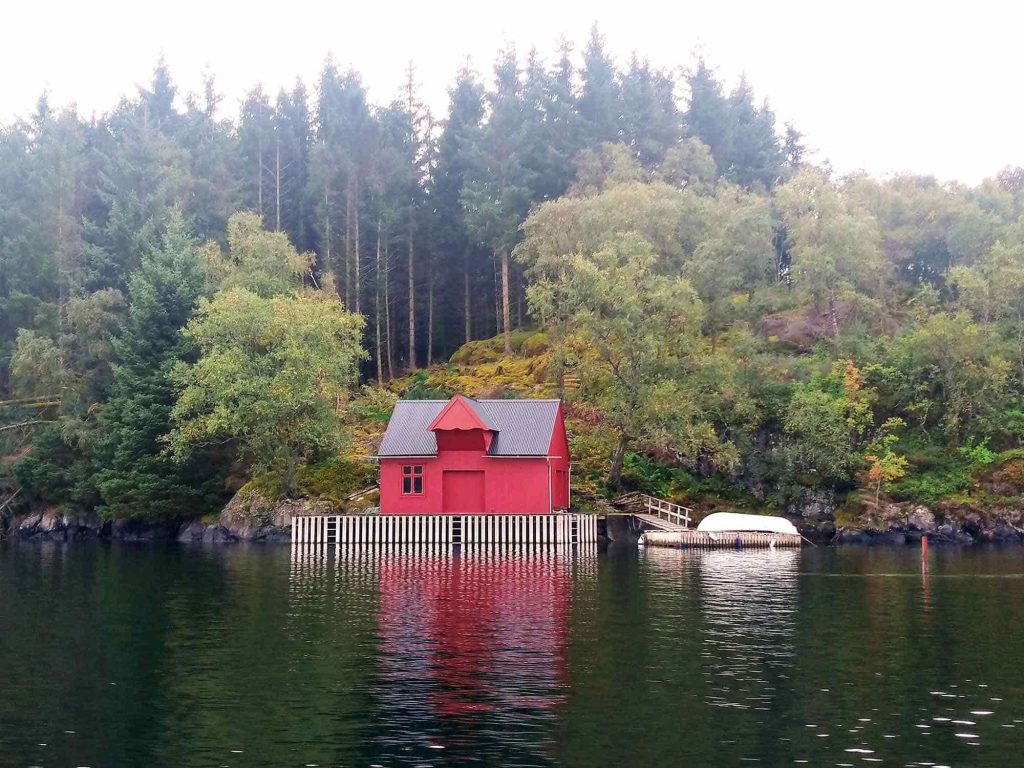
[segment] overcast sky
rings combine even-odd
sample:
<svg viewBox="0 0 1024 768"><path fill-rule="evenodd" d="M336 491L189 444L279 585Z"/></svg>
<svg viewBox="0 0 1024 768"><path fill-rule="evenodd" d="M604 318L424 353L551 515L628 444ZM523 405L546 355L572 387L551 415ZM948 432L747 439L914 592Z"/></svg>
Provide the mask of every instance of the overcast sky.
<svg viewBox="0 0 1024 768"><path fill-rule="evenodd" d="M301 76L311 87L329 51L341 66L359 69L374 101L388 101L396 92L408 60L414 60L424 99L443 114L448 86L467 55L477 70L487 75L497 49L510 42L524 53L533 45L549 56L562 35L582 49L593 21L599 23L613 57L624 64L633 51L665 68L689 65L698 46L731 88L744 71L760 97L768 97L781 125L790 120L805 134L807 143L841 172L863 169L879 175L908 171L974 183L1008 165L1024 165L1024 99L1021 92L1020 42L1024 15L1020 2L874 2L683 2L528 0L516 2L320 2L230 3L216 0L161 2L101 0L61 3L36 0L6 8L3 41L0 45L0 121L29 114L40 92L48 88L53 104L76 103L83 114L102 113L147 80L158 57L163 52L181 91L200 90L204 71L212 71L225 98L223 106L233 117L244 91L260 81L272 94Z"/></svg>

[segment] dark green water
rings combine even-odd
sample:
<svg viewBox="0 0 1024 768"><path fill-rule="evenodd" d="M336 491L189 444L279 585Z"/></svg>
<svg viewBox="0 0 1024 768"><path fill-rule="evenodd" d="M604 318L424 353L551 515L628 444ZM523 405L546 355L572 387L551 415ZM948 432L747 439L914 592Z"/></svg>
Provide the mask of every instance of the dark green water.
<svg viewBox="0 0 1024 768"><path fill-rule="evenodd" d="M323 766L531 765L597 766L882 765L1024 766L1024 550L933 550L926 581L915 549L806 549L801 552L690 552L622 549L600 554L294 554L287 548L0 544L0 766Z"/></svg>

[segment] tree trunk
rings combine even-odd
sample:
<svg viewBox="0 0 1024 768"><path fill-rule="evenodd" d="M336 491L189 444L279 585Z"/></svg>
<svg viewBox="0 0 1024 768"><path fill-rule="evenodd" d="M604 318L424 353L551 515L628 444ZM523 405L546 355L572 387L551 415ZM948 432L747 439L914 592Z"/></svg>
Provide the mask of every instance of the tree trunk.
<svg viewBox="0 0 1024 768"><path fill-rule="evenodd" d="M502 296L502 321L504 337L504 349L506 354L511 354L510 311L509 263L509 257L507 251L502 251L501 258Z"/></svg>
<svg viewBox="0 0 1024 768"><path fill-rule="evenodd" d="M280 146L280 136L275 131L276 159L275 185L276 231L281 232L281 169Z"/></svg>
<svg viewBox="0 0 1024 768"><path fill-rule="evenodd" d="M260 129L257 141L257 184L258 196L257 205L261 221L265 221L264 217L263 200L263 173L264 169L263 154L263 142L262 129Z"/></svg>
<svg viewBox="0 0 1024 768"><path fill-rule="evenodd" d="M345 286L344 291L345 301L345 305L348 309L353 307L352 294L352 266L351 251L352 241L351 237L352 233L352 194L351 181L346 186L346 190L345 194L346 202L345 241Z"/></svg>
<svg viewBox="0 0 1024 768"><path fill-rule="evenodd" d="M611 463L608 480L609 486L616 490L621 490L621 479L624 456L628 445L628 438L625 433L621 433L617 444L611 456Z"/></svg>
<svg viewBox="0 0 1024 768"><path fill-rule="evenodd" d="M428 296L427 357L426 361L427 367L431 366L433 362L434 310L434 278L432 264L428 264Z"/></svg>
<svg viewBox="0 0 1024 768"><path fill-rule="evenodd" d="M289 456L285 461L285 465L283 473L282 482L284 493L286 498L291 498L294 487L294 482L299 464L299 459L293 456Z"/></svg>
<svg viewBox="0 0 1024 768"><path fill-rule="evenodd" d="M391 311L389 291L390 276L389 261L389 239L386 237L384 245L384 299L385 321L385 346L387 366L387 375L389 380L394 378L393 348L392 337Z"/></svg>
<svg viewBox="0 0 1024 768"><path fill-rule="evenodd" d="M470 289L469 248L467 246L464 256L464 340L465 344L472 340L471 303Z"/></svg>
<svg viewBox="0 0 1024 768"><path fill-rule="evenodd" d="M383 370L381 324L381 277L382 273L381 266L381 221L378 217L377 232L376 257L376 277L375 308L375 339L377 376L378 386L383 385Z"/></svg>
<svg viewBox="0 0 1024 768"><path fill-rule="evenodd" d="M324 198L324 226L325 248L324 256L326 268L331 269L337 277L332 260L331 224L330 201L329 186L325 181L323 194ZM335 290L338 290L336 285Z"/></svg>
<svg viewBox="0 0 1024 768"><path fill-rule="evenodd" d="M492 270L494 281L494 304L495 336L502 334L501 319L502 315L501 310L501 294L498 262L497 261L497 254L492 254Z"/></svg>
<svg viewBox="0 0 1024 768"><path fill-rule="evenodd" d="M65 322L67 297L65 289L65 281L67 274L67 270L65 262L64 227L64 177L63 172L59 171L58 193L57 236L58 243L57 254L58 261L57 270L58 302L58 318L61 329L64 329Z"/></svg>
<svg viewBox="0 0 1024 768"><path fill-rule="evenodd" d="M523 327L523 302L524 294L522 276L518 274L516 283L517 287L516 294L517 309L516 313L517 319L517 327Z"/></svg>
<svg viewBox="0 0 1024 768"><path fill-rule="evenodd" d="M354 232L353 255L355 279L354 292L354 306L356 314L361 314L361 272L360 239L359 192L357 186L354 216Z"/></svg>
<svg viewBox="0 0 1024 768"><path fill-rule="evenodd" d="M409 369L416 369L415 299L414 249L413 228L412 214L410 210L408 225L408 252L407 256L408 262L407 268L408 290L408 343L409 347L408 364Z"/></svg>
<svg viewBox="0 0 1024 768"><path fill-rule="evenodd" d="M834 289L830 288L829 291L829 311L831 322L833 329L833 338L835 342L838 342L839 330L838 321L835 303L835 296Z"/></svg>

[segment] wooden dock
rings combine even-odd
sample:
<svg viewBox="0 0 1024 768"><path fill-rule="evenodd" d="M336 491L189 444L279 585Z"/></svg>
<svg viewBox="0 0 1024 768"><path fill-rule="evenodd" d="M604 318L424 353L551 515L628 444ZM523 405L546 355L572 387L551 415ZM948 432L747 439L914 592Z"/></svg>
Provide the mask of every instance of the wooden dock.
<svg viewBox="0 0 1024 768"><path fill-rule="evenodd" d="M687 529L674 531L662 530L646 530L641 537L641 542L646 546L680 548L711 549L725 548L732 549L755 548L798 547L802 546L802 539L799 534L750 532L746 531L730 532L710 532Z"/></svg>
<svg viewBox="0 0 1024 768"><path fill-rule="evenodd" d="M621 496L613 501L612 505L626 514L632 515L649 527L661 530L684 530L689 529L692 518L692 509L669 501L638 492L633 492Z"/></svg>
<svg viewBox="0 0 1024 768"><path fill-rule="evenodd" d="M640 533L640 543L646 546L680 548L710 549L721 548L735 549L748 548L800 547L803 539L799 534L740 531L708 532L690 528L693 509L669 501L638 492L632 492L623 495L611 502L612 506L620 510L619 515L628 516L632 521L630 529Z"/></svg>
<svg viewBox="0 0 1024 768"><path fill-rule="evenodd" d="M571 513L535 515L346 515L299 516L292 519L292 543L296 544L383 545L400 544L572 544L598 542L597 516Z"/></svg>

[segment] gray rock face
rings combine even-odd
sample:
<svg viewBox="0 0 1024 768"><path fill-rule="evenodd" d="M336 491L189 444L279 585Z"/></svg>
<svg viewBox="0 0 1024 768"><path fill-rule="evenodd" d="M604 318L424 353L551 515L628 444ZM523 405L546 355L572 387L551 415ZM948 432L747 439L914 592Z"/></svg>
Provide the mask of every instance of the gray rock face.
<svg viewBox="0 0 1024 768"><path fill-rule="evenodd" d="M1024 543L1024 513L1015 509L991 509L981 510L960 506L941 506L937 512L924 506L905 503L894 503L862 516L859 528L840 531L834 539L834 543L915 543L925 536L931 541L941 544L969 545L977 543Z"/></svg>
<svg viewBox="0 0 1024 768"><path fill-rule="evenodd" d="M834 492L827 489L819 489L805 488L801 491L799 499L789 504L783 511L786 516L803 518L815 521L829 521L834 520L834 516L837 506Z"/></svg>
<svg viewBox="0 0 1024 768"><path fill-rule="evenodd" d="M24 540L53 541L66 541L107 536L110 532L110 524L93 512L71 514L67 514L55 508L49 507L40 510L32 511L27 514L11 518L6 527L16 538Z"/></svg>
<svg viewBox="0 0 1024 768"><path fill-rule="evenodd" d="M919 506L912 510L907 519L907 527L913 531L919 531L923 533L933 533L936 529L936 517L927 507Z"/></svg>
<svg viewBox="0 0 1024 768"><path fill-rule="evenodd" d="M291 542L291 523L294 516L332 514L339 512L330 503L321 501L297 500L269 501L258 494L239 492L222 511L219 517L218 524L226 536L245 541L268 541Z"/></svg>

